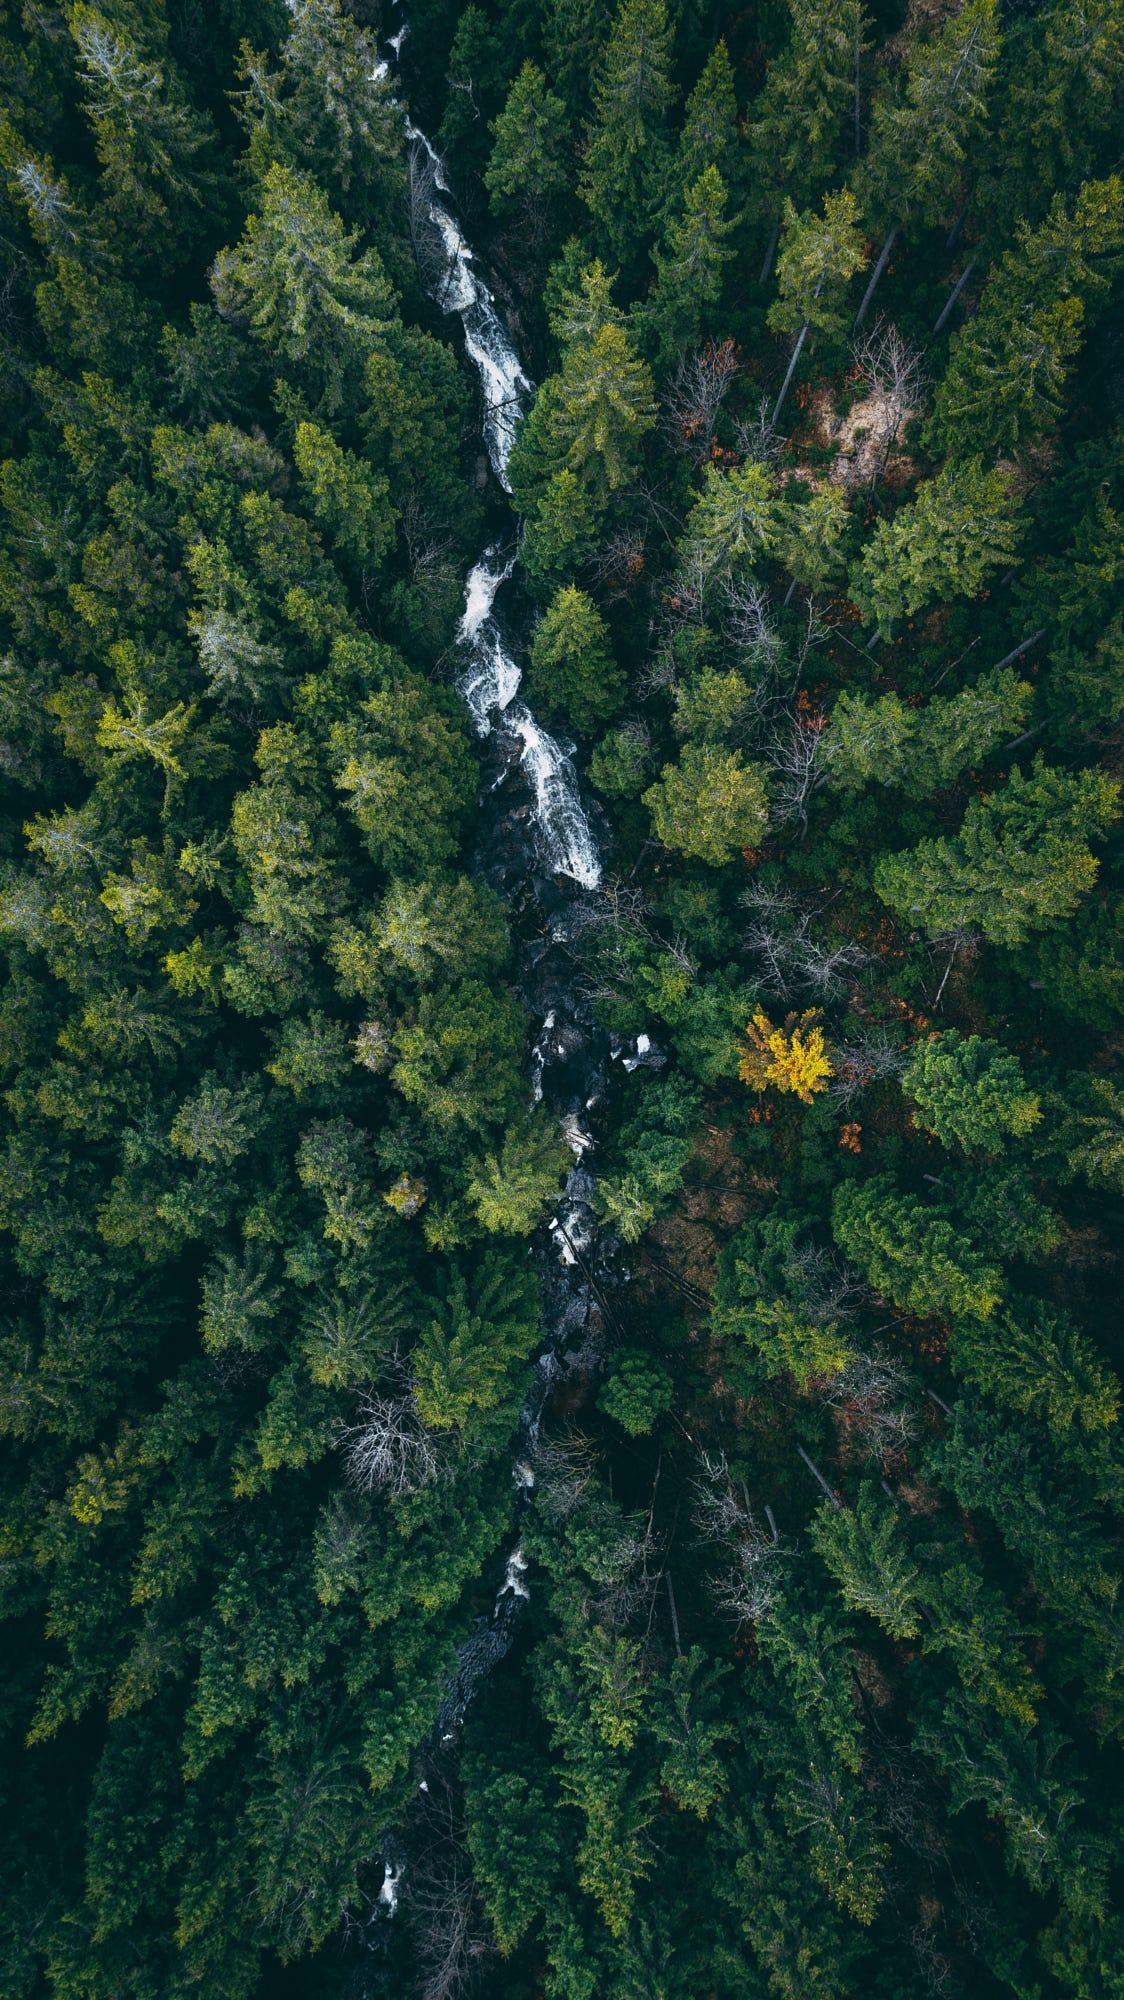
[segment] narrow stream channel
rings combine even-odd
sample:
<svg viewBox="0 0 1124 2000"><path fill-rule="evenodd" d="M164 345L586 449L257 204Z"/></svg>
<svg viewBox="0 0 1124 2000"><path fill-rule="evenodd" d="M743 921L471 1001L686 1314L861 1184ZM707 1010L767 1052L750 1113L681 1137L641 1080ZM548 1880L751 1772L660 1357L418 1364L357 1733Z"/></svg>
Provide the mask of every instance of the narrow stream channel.
<svg viewBox="0 0 1124 2000"><path fill-rule="evenodd" d="M468 573L454 679L480 739L485 778L476 867L507 903L518 945L518 990L541 1023L531 1056L530 1096L552 1111L575 1158L553 1216L535 1246L544 1282L543 1342L513 1444L513 1481L518 1493L532 1488L535 1443L550 1388L598 1324L603 1291L622 1279L617 1241L597 1227L593 1202L595 1183L588 1156L596 1147L591 1118L618 1063L625 1070L664 1061L646 1036L627 1045L601 1031L575 974L571 944L590 916L601 881L601 857L570 750L544 730L519 694L521 674L498 601L517 570L517 522L513 511L509 547L494 539ZM478 373L483 394L482 436L499 487L509 494L508 461L533 390L490 289L456 220L444 161L426 136L407 118L407 139L432 180L426 205L436 253L424 280L434 304L461 321L467 354ZM456 1667L436 1720L435 1741L452 1741L474 1692L511 1646L518 1619L533 1587L518 1540L507 1555L494 1606L459 1647ZM384 1913L393 1914L406 1856L398 1848L386 1851L381 1897ZM410 30L403 25L388 41L387 74Z"/></svg>

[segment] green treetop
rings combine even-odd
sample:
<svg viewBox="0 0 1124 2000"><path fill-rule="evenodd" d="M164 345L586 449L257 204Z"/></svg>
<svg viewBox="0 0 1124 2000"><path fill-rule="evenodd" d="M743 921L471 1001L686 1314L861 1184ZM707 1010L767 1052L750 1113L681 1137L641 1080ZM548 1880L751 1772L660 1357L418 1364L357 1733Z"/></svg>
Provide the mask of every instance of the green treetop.
<svg viewBox="0 0 1124 2000"><path fill-rule="evenodd" d="M664 247L656 252L657 283L642 316L651 330L661 364L666 368L697 342L721 295L724 268L733 254L727 241L734 224L726 215L727 191L717 168L710 165L686 191L681 215L671 217L666 228Z"/></svg>
<svg viewBox="0 0 1124 2000"><path fill-rule="evenodd" d="M1027 1088L1018 1059L999 1045L976 1035L965 1037L952 1028L919 1043L902 1076L902 1088L917 1104L920 1122L945 1144L959 1144L967 1151L996 1152L1012 1139L1021 1139L1041 1121L1039 1098Z"/></svg>
<svg viewBox="0 0 1124 2000"><path fill-rule="evenodd" d="M843 1182L836 1187L832 1205L832 1226L838 1246L859 1266L873 1287L900 1308L913 1314L956 1320L968 1317L988 1318L1003 1295L1000 1270L955 1229L946 1216L897 1188L888 1175L878 1175L865 1182Z"/></svg>
<svg viewBox="0 0 1124 2000"><path fill-rule="evenodd" d="M570 497L577 498L578 547L592 534L594 514L603 508L609 495L630 483L639 469L642 443L656 421L654 387L649 367L638 357L627 330L614 318L607 319L590 338L577 337L566 348L560 373L546 380L522 429L510 462L510 474L517 503L532 515L539 503L557 518L549 532L561 565L566 541L574 541L573 529L566 535L566 514L574 512Z"/></svg>
<svg viewBox="0 0 1124 2000"><path fill-rule="evenodd" d="M79 76L115 230L126 232L133 257L147 255L157 242L175 245L185 231L198 229L199 211L214 210L217 190L213 156L215 135L208 122L193 108L165 48L154 52L125 13L125 23L89 5L77 4L67 9L67 23L77 51Z"/></svg>
<svg viewBox="0 0 1124 2000"><path fill-rule="evenodd" d="M256 211L250 215L239 244L219 254L212 272L212 288L219 313L245 325L282 360L307 371L331 409L340 406L346 380L359 377L368 354L396 317L395 295L374 249L360 249L358 234L347 232L320 189L306 176L274 162L261 183Z"/></svg>
<svg viewBox="0 0 1124 2000"><path fill-rule="evenodd" d="M900 79L876 99L865 172L874 200L890 218L932 226L947 215L955 197L960 171L983 129L999 38L996 0L965 0L965 4L940 24L932 35L913 38Z"/></svg>
<svg viewBox="0 0 1124 2000"><path fill-rule="evenodd" d="M1071 210L1062 195L1056 195L1046 218L1036 230L1020 224L1016 248L1007 251L987 283L977 313L954 338L948 367L940 381L925 438L930 447L955 454L1012 452L1054 426L1062 412L1070 365L1082 342L1087 301L1104 291L1124 248L1124 183L1116 177L1083 185Z"/></svg>
<svg viewBox="0 0 1124 2000"><path fill-rule="evenodd" d="M324 528L333 544L362 566L376 566L394 542L396 517L389 500L389 482L385 474L372 470L362 459L338 444L329 432L309 422L301 422L295 431L293 454L312 516Z"/></svg>
<svg viewBox="0 0 1124 2000"><path fill-rule="evenodd" d="M980 930L992 943L1020 945L1034 931L1071 915L1097 878L1098 866L1088 841L1103 836L1118 814L1118 785L1096 770L1071 773L1049 766L1039 756L1028 774L1016 770L984 800L972 799L957 835L924 841L914 849L881 858L873 871L876 890L906 923L916 924L931 935L966 927Z"/></svg>
<svg viewBox="0 0 1124 2000"><path fill-rule="evenodd" d="M846 124L855 112L856 64L861 62L867 24L861 0L787 0L791 23L787 44L769 63L763 89L751 108L748 138L752 165L752 185L768 226L778 226L784 201L789 199L798 210L809 206L831 178ZM761 276L766 279L771 255Z"/></svg>
<svg viewBox="0 0 1124 2000"><path fill-rule="evenodd" d="M890 225L856 319L856 326L863 321L900 229L936 226L952 209L964 166L982 136L998 47L998 0L965 0L965 4L926 39L913 39L901 78L876 100L862 186L864 208L886 216Z"/></svg>
<svg viewBox="0 0 1124 2000"><path fill-rule="evenodd" d="M610 258L626 267L636 263L662 200L668 152L665 121L676 92L671 73L671 32L664 0L622 0L609 39L593 77L594 110L579 191L593 217L599 241Z"/></svg>
<svg viewBox="0 0 1124 2000"><path fill-rule="evenodd" d="M534 698L551 716L584 732L592 731L620 709L627 685L612 655L607 625L591 599L574 585L559 589L536 629L531 644L529 684Z"/></svg>
<svg viewBox="0 0 1124 2000"><path fill-rule="evenodd" d="M872 784L891 785L918 799L954 782L966 768L982 761L995 747L1023 730L1033 697L1032 686L1006 667L983 674L976 683L949 697L936 696L923 707L911 707L893 692L873 699L843 690L836 701L821 741L829 782L848 791Z"/></svg>
<svg viewBox="0 0 1124 2000"><path fill-rule="evenodd" d="M1013 516L1009 480L1000 470L986 471L978 457L946 467L920 486L914 499L890 520L882 521L869 539L852 578L851 593L865 616L885 630L937 601L977 595L990 573L1011 559L1022 531Z"/></svg>
<svg viewBox="0 0 1124 2000"><path fill-rule="evenodd" d="M394 255L403 232L405 202L404 115L387 76L380 68L376 41L337 0L296 0L289 8L289 31L280 47L280 68L271 70L267 56L242 45L238 110L251 132L250 163L263 176L273 161L313 172L334 206L347 220L371 232L384 254Z"/></svg>
<svg viewBox="0 0 1124 2000"><path fill-rule="evenodd" d="M793 334L806 326L831 336L839 335L846 329L845 298L850 280L866 259L857 201L852 193L846 189L824 197L822 218L810 211L799 214L786 197L783 216L783 239L777 263L777 297L767 313L768 324L777 332Z"/></svg>
<svg viewBox="0 0 1124 2000"><path fill-rule="evenodd" d="M739 849L755 846L763 835L768 815L765 779L758 766L744 764L741 753L706 744L687 744L675 764L666 765L658 782L644 794L657 838L672 849L716 867L726 864Z"/></svg>
<svg viewBox="0 0 1124 2000"><path fill-rule="evenodd" d="M739 139L733 66L724 40L718 40L688 98L675 158L674 179L683 198L709 166L715 168L735 205L744 173L742 150Z"/></svg>
<svg viewBox="0 0 1124 2000"><path fill-rule="evenodd" d="M484 178L493 212L501 220L516 219L537 244L547 235L559 200L568 190L572 176L572 142L565 103L550 88L541 70L530 60L523 65L510 90L502 112L493 123L493 147Z"/></svg>
<svg viewBox="0 0 1124 2000"><path fill-rule="evenodd" d="M798 335L785 378L772 415L776 423L810 329L834 338L844 330L846 322L846 291L852 277L865 261L865 248L855 198L847 189L836 195L825 194L822 220L810 211L799 216L786 196L783 217L784 238L777 266L778 297L768 311L767 322L775 331Z"/></svg>
<svg viewBox="0 0 1124 2000"><path fill-rule="evenodd" d="M970 1321L957 1328L952 1352L957 1373L1000 1405L1041 1418L1051 1430L1064 1436L1073 1429L1094 1434L1117 1422L1121 1387L1102 1357L1067 1312L1040 1299L1017 1298L1006 1311L981 1326Z"/></svg>

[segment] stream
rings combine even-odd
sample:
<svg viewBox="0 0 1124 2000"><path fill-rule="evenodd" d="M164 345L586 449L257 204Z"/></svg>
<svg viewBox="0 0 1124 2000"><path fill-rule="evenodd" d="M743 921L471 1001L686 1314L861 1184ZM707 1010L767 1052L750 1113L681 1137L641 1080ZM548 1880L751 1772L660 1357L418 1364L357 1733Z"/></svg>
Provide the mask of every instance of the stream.
<svg viewBox="0 0 1124 2000"><path fill-rule="evenodd" d="M506 903L519 956L518 992L541 1024L531 1053L530 1094L556 1117L574 1158L553 1216L534 1242L544 1288L543 1342L513 1444L513 1481L518 1495L531 1490L536 1440L551 1388L596 1342L603 1288L622 1281L617 1240L594 1221L594 1176L586 1158L596 1145L590 1119L615 1072L665 1060L645 1036L626 1044L597 1027L590 1002L576 983L571 945L596 904L602 868L593 819L581 796L571 747L548 734L519 695L521 672L503 616L502 599L517 573L517 522L512 511L510 545L492 541L469 572L456 648L455 683L479 736L484 779L474 870ZM435 254L422 279L439 310L457 317L483 392L482 438L493 473L504 493L509 495L508 460L534 390L486 281L455 217L445 164L426 136L407 117L406 136L430 182L426 208ZM493 1607L463 1642L435 1724L433 1744L452 1742L476 1689L508 1651L531 1588L518 1539L507 1554ZM398 1843L387 1842L383 1857L382 1914L393 1915L406 1857ZM409 29L405 25L389 38L384 76L397 60Z"/></svg>

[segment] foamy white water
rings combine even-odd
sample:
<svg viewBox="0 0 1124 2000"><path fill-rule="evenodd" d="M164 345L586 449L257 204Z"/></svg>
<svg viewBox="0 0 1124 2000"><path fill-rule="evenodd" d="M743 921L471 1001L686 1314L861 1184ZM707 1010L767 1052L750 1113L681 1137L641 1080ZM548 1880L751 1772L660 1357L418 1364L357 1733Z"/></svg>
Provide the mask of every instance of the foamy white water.
<svg viewBox="0 0 1124 2000"><path fill-rule="evenodd" d="M490 547L470 572L466 584L465 610L458 631L458 643L465 661L456 676L456 686L469 709L478 735L490 733L493 712L504 710L517 692L522 673L505 645L491 612L495 594L515 568L515 554L502 563L496 550Z"/></svg>
<svg viewBox="0 0 1124 2000"><path fill-rule="evenodd" d="M484 440L495 474L506 491L510 491L507 467L532 386L496 309L490 289L474 268L473 253L448 206L434 197L427 211L445 252L442 269L428 287L436 304L461 319L467 352L478 372L484 393ZM521 743L521 760L533 787L537 829L548 867L590 889L597 887L602 876L596 847L581 801L573 762L522 703L505 718ZM501 566L494 550L488 549L467 578L465 610L457 638L465 661L455 681L479 734L486 735L511 704L520 684L521 671L506 647L491 611L496 592L512 571L514 559ZM427 155L437 192L450 192L443 160L426 135L408 120L407 137ZM397 59L406 29L402 29L387 43Z"/></svg>
<svg viewBox="0 0 1124 2000"><path fill-rule="evenodd" d="M580 798L576 773L571 758L539 724L522 703L509 712L508 723L523 744L522 759L535 793L536 819L548 863L553 873L566 875L590 890L597 887L601 879L601 867L596 847Z"/></svg>

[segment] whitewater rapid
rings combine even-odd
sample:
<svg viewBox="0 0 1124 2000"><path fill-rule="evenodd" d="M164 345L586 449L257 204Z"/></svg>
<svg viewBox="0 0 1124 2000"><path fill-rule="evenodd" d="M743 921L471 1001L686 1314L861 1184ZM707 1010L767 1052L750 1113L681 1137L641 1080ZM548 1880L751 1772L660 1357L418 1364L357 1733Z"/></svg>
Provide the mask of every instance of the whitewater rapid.
<svg viewBox="0 0 1124 2000"><path fill-rule="evenodd" d="M595 889L601 881L600 858L581 799L572 756L536 719L527 704L515 701L522 673L503 637L493 610L496 595L515 569L516 555L505 556L494 546L487 548L469 574L457 645L461 660L455 681L480 736L502 730L514 745L533 794L536 831L545 864L551 874L569 877L585 889ZM533 388L451 208L439 197L450 194L444 161L425 134L407 118L407 139L426 158L433 177L427 208L429 221L442 247L442 258L426 284L435 305L461 321L467 353L479 376L484 399L483 434L490 463L505 492L511 492L507 466ZM403 29L387 43L397 57L407 30Z"/></svg>

